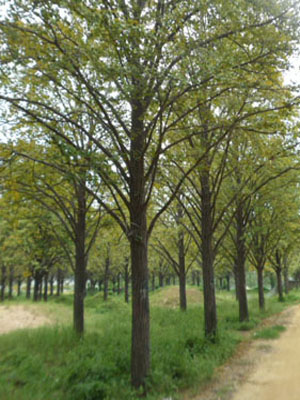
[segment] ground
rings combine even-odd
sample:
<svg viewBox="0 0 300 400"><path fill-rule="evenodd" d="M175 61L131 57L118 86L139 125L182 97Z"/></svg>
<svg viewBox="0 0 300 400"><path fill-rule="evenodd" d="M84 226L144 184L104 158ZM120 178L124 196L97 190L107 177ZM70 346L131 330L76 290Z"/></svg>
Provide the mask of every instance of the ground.
<svg viewBox="0 0 300 400"><path fill-rule="evenodd" d="M276 316L272 317L264 323L269 326L276 325L284 325L287 329L275 340L257 340L243 342L240 346L234 357L218 370L211 384L199 395L192 396L188 393L184 399L203 400L280 400L284 399L293 400L300 400L300 370L299 366L300 360L300 306L298 305L288 309Z"/></svg>
<svg viewBox="0 0 300 400"><path fill-rule="evenodd" d="M184 400L280 400L284 399L295 400L300 400L300 370L299 366L300 360L300 304L289 308L263 322L264 327L278 325L287 327L277 340L253 340L253 332L245 333L249 339L242 342L232 358L216 372L215 376L208 387L199 394L185 393ZM1 306L0 319L0 335L16 329L36 327L55 322L49 313L45 316L42 310L33 306L29 307L21 305ZM193 292L192 297L197 295Z"/></svg>
<svg viewBox="0 0 300 400"><path fill-rule="evenodd" d="M7 306L1 307L0 318L0 334L7 333L13 330L25 328L33 328L50 323L50 320L43 315L39 313L33 309L30 310L21 305L16 305L12 306Z"/></svg>

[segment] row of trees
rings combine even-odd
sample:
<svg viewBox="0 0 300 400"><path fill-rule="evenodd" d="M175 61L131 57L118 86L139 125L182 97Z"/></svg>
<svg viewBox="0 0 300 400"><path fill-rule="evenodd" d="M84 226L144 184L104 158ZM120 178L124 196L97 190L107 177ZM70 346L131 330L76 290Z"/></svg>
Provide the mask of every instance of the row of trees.
<svg viewBox="0 0 300 400"><path fill-rule="evenodd" d="M205 2L163 0L41 1L20 0L8 6L0 21L0 96L8 141L3 147L3 191L20 193L24 208L34 200L48 210L55 225L54 236L73 268L75 277L74 326L79 335L84 331L84 303L86 270L93 246L107 229L108 217L112 218L129 242L132 289L132 324L131 373L133 387L144 386L150 370L150 323L148 289L148 247L153 245L159 255L170 263L180 279L181 307L185 308L185 278L189 266L196 262L202 266L206 336L214 340L217 334L214 268L216 263L234 265L241 320L248 318L245 283L245 261L247 255L258 272L261 308L263 305L263 271L267 258L276 255L273 264L279 268L295 240L289 241L291 229L298 216L296 196L297 180L296 128L293 122L294 93L283 84L282 73L297 42L298 26L296 5L287 1L250 2L246 0L230 3L220 0ZM291 213L283 211L287 201L292 202ZM168 248L176 244L178 259ZM284 226L287 234L281 235Z"/></svg>

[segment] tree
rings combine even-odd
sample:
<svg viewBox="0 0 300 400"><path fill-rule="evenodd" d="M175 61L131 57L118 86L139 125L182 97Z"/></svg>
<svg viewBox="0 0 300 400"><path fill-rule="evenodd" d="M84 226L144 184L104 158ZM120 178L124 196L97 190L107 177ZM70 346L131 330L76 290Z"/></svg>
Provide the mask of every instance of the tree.
<svg viewBox="0 0 300 400"><path fill-rule="evenodd" d="M99 202L118 222L130 241L133 297L132 306L132 384L136 387L144 386L150 367L149 311L147 253L149 237L158 218L173 200L185 177L193 167L189 168L174 186L174 191L151 221L147 221L147 212L161 159L170 149L194 136L193 132L176 131L177 121L182 121L198 104L198 99L187 107L178 106L178 102L189 97L190 92L218 85L222 81L225 86L240 68L255 68L264 57L269 62L284 61L285 54L290 51L289 40L292 31L290 6L273 1L269 4L250 4L246 1L230 4L220 1L201 4L192 1L176 2L132 0L128 2L117 0L99 2L93 0L89 2L65 0L61 2L24 0L14 4L0 23L2 34L2 81L4 89L0 97L23 114L23 120L46 128L48 137L57 138L61 145L80 151L74 138L65 133L65 126L70 125L76 132L80 132L98 148L92 156L94 170L112 193L110 199L97 196ZM205 74L196 82L191 82L183 73L192 60L202 68L204 58L206 62ZM86 130L85 121L90 118L95 125L95 131ZM80 122L76 117L79 104L84 117ZM105 164L98 162L104 158L109 159ZM281 29L276 28L279 21Z"/></svg>

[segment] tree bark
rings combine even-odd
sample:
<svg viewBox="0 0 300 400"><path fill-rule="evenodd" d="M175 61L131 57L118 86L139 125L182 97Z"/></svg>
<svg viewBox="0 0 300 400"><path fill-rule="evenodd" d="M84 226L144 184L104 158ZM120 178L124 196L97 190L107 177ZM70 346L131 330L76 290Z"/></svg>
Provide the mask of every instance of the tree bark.
<svg viewBox="0 0 300 400"><path fill-rule="evenodd" d="M288 274L289 276L289 271L287 258L288 257L284 256L284 260L283 261L284 265L283 267L284 285L284 289L286 296L289 292L289 279Z"/></svg>
<svg viewBox="0 0 300 400"><path fill-rule="evenodd" d="M151 285L152 291L155 291L155 273L152 273Z"/></svg>
<svg viewBox="0 0 300 400"><path fill-rule="evenodd" d="M57 282L56 292L56 296L60 296L61 292L61 287L60 283L61 277L61 271L62 270L58 269L57 273L56 284Z"/></svg>
<svg viewBox="0 0 300 400"><path fill-rule="evenodd" d="M110 259L108 255L107 256L105 260L105 264L104 281L104 288L103 299L105 302L108 298L108 285L109 281L110 265Z"/></svg>
<svg viewBox="0 0 300 400"><path fill-rule="evenodd" d="M84 332L84 302L86 286L86 257L85 252L86 218L86 194L85 185L83 182L79 182L76 188L77 206L77 212L75 250L75 272L73 313L73 323L75 332L80 336L82 336ZM63 289L63 279L60 287Z"/></svg>
<svg viewBox="0 0 300 400"><path fill-rule="evenodd" d="M9 275L9 289L8 298L11 299L13 298L13 288L14 276L14 272L12 268Z"/></svg>
<svg viewBox="0 0 300 400"><path fill-rule="evenodd" d="M60 282L60 291L62 295L64 292L64 278L62 275Z"/></svg>
<svg viewBox="0 0 300 400"><path fill-rule="evenodd" d="M124 272L124 286L125 302L128 303L129 303L129 259L127 258L125 259Z"/></svg>
<svg viewBox="0 0 300 400"><path fill-rule="evenodd" d="M162 287L160 288L164 287L164 277L162 272L159 272L159 287Z"/></svg>
<svg viewBox="0 0 300 400"><path fill-rule="evenodd" d="M186 287L186 276L185 253L185 238L184 231L181 224L184 216L184 210L179 201L177 207L176 224L177 222L178 232L177 242L178 250L178 272L179 282L180 304L180 309L185 312L187 308ZM176 272L176 268L174 268Z"/></svg>
<svg viewBox="0 0 300 400"><path fill-rule="evenodd" d="M132 331L131 354L131 383L134 388L138 388L143 387L146 392L146 380L150 371L150 316L148 286L148 261L147 257L148 245L147 222L147 206L145 203L145 182L144 159L145 137L144 123L143 119L144 113L144 106L140 98L140 90L138 78L135 84L136 92L132 100L131 127L130 170L130 234L129 232L132 278Z"/></svg>
<svg viewBox="0 0 300 400"><path fill-rule="evenodd" d="M46 303L48 299L48 279L49 275L48 270L45 274L44 279L44 288L43 299Z"/></svg>
<svg viewBox="0 0 300 400"><path fill-rule="evenodd" d="M134 388L145 387L145 381L149 373L150 367L150 316L148 292L148 279L147 256L146 216L146 212L141 212L132 217L132 230L135 231L131 240L131 254L132 276L132 336L131 359L131 370L132 384Z"/></svg>
<svg viewBox="0 0 300 400"><path fill-rule="evenodd" d="M258 289L259 305L259 309L262 311L264 311L265 307L264 288L264 284L263 275L264 268L260 266L257 269L257 275Z"/></svg>
<svg viewBox="0 0 300 400"><path fill-rule="evenodd" d="M32 279L29 275L29 277L27 277L26 284L26 298L29 299L30 299L31 295L31 287Z"/></svg>
<svg viewBox="0 0 300 400"><path fill-rule="evenodd" d="M6 268L7 267L3 266L1 268L1 296L0 296L2 303L5 299L5 291L7 275L6 274Z"/></svg>
<svg viewBox="0 0 300 400"><path fill-rule="evenodd" d="M21 296L21 291L22 279L19 275L17 282L17 295L18 297Z"/></svg>
<svg viewBox="0 0 300 400"><path fill-rule="evenodd" d="M242 204L238 204L236 212L236 263L235 261L236 273L237 295L239 306L239 321L241 322L249 320L249 315L247 298L246 283L246 274L245 270L246 256L246 248L244 235L245 235L244 229L244 225L243 212Z"/></svg>
<svg viewBox="0 0 300 400"><path fill-rule="evenodd" d="M35 302L39 300L40 284L40 275L39 271L35 271L34 278L34 286L33 301L35 301Z"/></svg>
<svg viewBox="0 0 300 400"><path fill-rule="evenodd" d="M276 267L276 271L277 285L278 298L280 302L284 301L283 292L282 275L282 268L278 267Z"/></svg>
<svg viewBox="0 0 300 400"><path fill-rule="evenodd" d="M50 289L50 296L53 296L54 292L54 276L51 274L49 281Z"/></svg>
<svg viewBox="0 0 300 400"><path fill-rule="evenodd" d="M205 157L203 168L200 178L201 184L201 223L202 251L203 284L204 300L205 336L214 341L217 335L217 314L215 293L214 272L213 235L213 223L212 214L211 193L209 179L209 168L210 164L209 160ZM204 137L205 145L208 138Z"/></svg>

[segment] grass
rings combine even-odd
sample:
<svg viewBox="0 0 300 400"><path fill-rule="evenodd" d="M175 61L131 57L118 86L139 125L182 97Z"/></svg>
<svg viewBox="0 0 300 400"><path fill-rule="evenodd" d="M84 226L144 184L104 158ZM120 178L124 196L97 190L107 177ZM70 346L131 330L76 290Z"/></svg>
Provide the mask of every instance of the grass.
<svg viewBox="0 0 300 400"><path fill-rule="evenodd" d="M6 304L11 305L21 303L26 307L33 307L36 312L46 315L54 321L56 325L30 330L23 330L0 336L0 400L53 400L133 400L138 397L130 388L130 329L131 313L130 306L125 304L121 296L113 296L105 304L100 293L86 298L86 335L81 341L74 335L70 326L72 317L72 297L68 294L61 297L51 299L48 304L41 303L37 304L22 300L14 300ZM148 380L149 391L148 400L161 399L165 397L179 398L180 391L187 388L195 388L205 384L210 380L216 367L224 363L233 353L237 345L243 338L240 331L256 329L262 319L300 300L300 292L294 292L289 295L284 303L279 303L276 298L268 299L266 312L260 313L257 308L257 299L251 298L249 302L251 320L246 323L240 323L237 318L238 308L233 294L224 292L217 293L218 308L219 336L217 341L214 345L203 337L203 318L202 295L194 287L189 292L190 306L185 314L177 308L174 295L179 288L169 287L151 294L151 337L152 373ZM266 333L266 329L258 330L257 336L279 334L283 327L274 327L268 329L273 333Z"/></svg>
<svg viewBox="0 0 300 400"><path fill-rule="evenodd" d="M280 325L274 325L274 326L261 329L254 333L254 338L257 339L275 339L279 338L280 334L286 329L284 326Z"/></svg>

